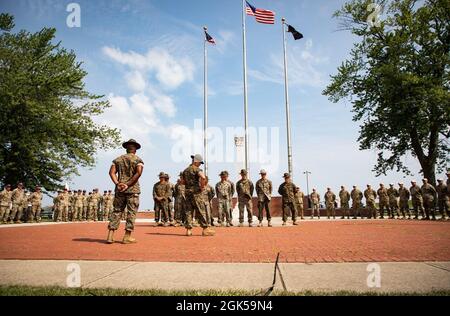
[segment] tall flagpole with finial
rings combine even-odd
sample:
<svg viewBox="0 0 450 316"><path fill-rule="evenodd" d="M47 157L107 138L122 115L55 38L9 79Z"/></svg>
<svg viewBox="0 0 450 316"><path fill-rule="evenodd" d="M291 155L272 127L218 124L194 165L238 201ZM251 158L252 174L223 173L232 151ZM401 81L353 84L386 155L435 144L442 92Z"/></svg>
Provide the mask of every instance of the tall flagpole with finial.
<svg viewBox="0 0 450 316"><path fill-rule="evenodd" d="M246 170L249 171L249 165L248 161L249 157L248 138L248 100L247 91L248 93L247 86L247 67L246 44L246 0L242 0L242 17L243 51L243 73L244 95L244 127L245 131L244 140L244 152L245 150L244 159L244 165Z"/></svg>
<svg viewBox="0 0 450 316"><path fill-rule="evenodd" d="M204 163L205 161L204 169L205 175L208 176L208 142L207 137L208 137L207 133L208 125L208 98L207 67L208 66L207 61L207 41L205 37L204 39L204 110L203 129L204 151ZM203 27L203 28L206 35L207 30L206 26Z"/></svg>
<svg viewBox="0 0 450 316"><path fill-rule="evenodd" d="M286 118L287 140L288 167L288 171L291 175L292 178L293 176L292 150L291 139L291 126L290 128L291 123L290 112L289 97L288 74L287 56L286 29L286 22L285 18L282 18L282 25L283 41L284 63L285 90L285 96Z"/></svg>

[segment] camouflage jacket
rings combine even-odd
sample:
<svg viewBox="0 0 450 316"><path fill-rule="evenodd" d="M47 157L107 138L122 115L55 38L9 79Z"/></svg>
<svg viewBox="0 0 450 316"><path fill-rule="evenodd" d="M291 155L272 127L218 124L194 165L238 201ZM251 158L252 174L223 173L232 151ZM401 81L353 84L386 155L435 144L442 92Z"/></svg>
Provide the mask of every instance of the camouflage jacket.
<svg viewBox="0 0 450 316"><path fill-rule="evenodd" d="M324 194L324 198L325 202L327 205L334 204L336 200L336 196L332 191L328 191Z"/></svg>
<svg viewBox="0 0 450 316"><path fill-rule="evenodd" d="M283 182L279 187L278 192L282 197L282 202L285 203L295 203L295 196L296 188L297 188L295 184L291 182Z"/></svg>
<svg viewBox="0 0 450 316"><path fill-rule="evenodd" d="M440 200L449 200L449 196L447 194L447 186L445 184L441 184L437 186L436 189L439 201Z"/></svg>
<svg viewBox="0 0 450 316"><path fill-rule="evenodd" d="M242 179L237 182L236 187L237 193L239 198L244 198L248 199L252 198L254 191L254 186L251 180L247 179L244 180Z"/></svg>
<svg viewBox="0 0 450 316"><path fill-rule="evenodd" d="M30 204L31 203L32 206L39 206L41 205L42 197L43 199L43 194L39 192L34 192L29 196L28 200Z"/></svg>
<svg viewBox="0 0 450 316"><path fill-rule="evenodd" d="M112 161L116 168L116 172L118 173L118 181L121 183L127 183L137 172L137 166L143 166L144 164L143 160L136 155L131 153L126 154L121 156ZM134 185L130 186L124 193L140 194L140 185L138 180Z"/></svg>
<svg viewBox="0 0 450 316"><path fill-rule="evenodd" d="M377 195L376 191L372 189L366 189L364 192L364 196L366 199L366 201L375 202Z"/></svg>
<svg viewBox="0 0 450 316"><path fill-rule="evenodd" d="M259 179L256 183L256 191L258 198L259 201L265 201L266 197L269 200L271 200L272 190L273 190L272 183L270 180L266 179Z"/></svg>
<svg viewBox="0 0 450 316"><path fill-rule="evenodd" d="M318 203L319 205L320 199L320 194L316 192L314 194L314 192L310 194L310 198L312 203L317 205Z"/></svg>
<svg viewBox="0 0 450 316"><path fill-rule="evenodd" d="M361 202L363 198L363 194L360 190L356 189L353 189L351 192L351 196L352 200L357 202L361 203Z"/></svg>
<svg viewBox="0 0 450 316"><path fill-rule="evenodd" d="M160 183L162 182L158 182L154 184L153 189L153 197L155 200L156 202L157 198L160 198L162 200L169 201L171 195L172 195L171 191L171 187L170 183L166 182Z"/></svg>
<svg viewBox="0 0 450 316"><path fill-rule="evenodd" d="M225 200L229 200L232 196L232 187L230 182L226 181L219 181L215 186L215 191L218 198L218 199Z"/></svg>
<svg viewBox="0 0 450 316"><path fill-rule="evenodd" d="M401 201L408 201L410 197L410 193L407 188L406 188L402 187L404 188L399 188L398 192L400 200Z"/></svg>
<svg viewBox="0 0 450 316"><path fill-rule="evenodd" d="M340 190L339 195L339 197L341 205L344 204L348 204L350 200L350 193L348 191L344 190Z"/></svg>
<svg viewBox="0 0 450 316"><path fill-rule="evenodd" d="M12 191L7 191L5 188L4 190L0 192L0 206L9 206L11 202L12 195Z"/></svg>
<svg viewBox="0 0 450 316"><path fill-rule="evenodd" d="M17 188L12 191L11 198L12 203L16 205L20 205L23 204L24 199L26 199L26 197L24 192L25 191Z"/></svg>
<svg viewBox="0 0 450 316"><path fill-rule="evenodd" d="M422 200L422 195L421 188L417 185L410 187L410 193L412 200Z"/></svg>
<svg viewBox="0 0 450 316"><path fill-rule="evenodd" d="M379 198L380 202L385 202L385 203L389 201L389 198L387 189L383 187L384 188L380 188L377 190L377 194Z"/></svg>

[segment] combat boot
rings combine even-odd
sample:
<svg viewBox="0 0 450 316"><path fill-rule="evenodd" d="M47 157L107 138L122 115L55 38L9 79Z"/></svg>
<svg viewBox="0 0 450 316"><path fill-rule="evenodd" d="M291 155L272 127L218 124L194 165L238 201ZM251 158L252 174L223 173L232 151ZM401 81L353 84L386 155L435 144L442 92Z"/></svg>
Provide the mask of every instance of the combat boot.
<svg viewBox="0 0 450 316"><path fill-rule="evenodd" d="M211 229L208 227L206 228L204 228L202 234L202 236L206 236L205 237L209 236L213 236L215 235L215 231Z"/></svg>
<svg viewBox="0 0 450 316"><path fill-rule="evenodd" d="M187 229L186 232L186 236L192 236L192 229Z"/></svg>
<svg viewBox="0 0 450 316"><path fill-rule="evenodd" d="M293 225L295 225L295 226L299 225L297 221L295 221L297 220L293 221Z"/></svg>
<svg viewBox="0 0 450 316"><path fill-rule="evenodd" d="M252 222L250 222L248 223L249 227L253 227L253 226Z"/></svg>
<svg viewBox="0 0 450 316"><path fill-rule="evenodd" d="M282 226L286 226L286 221L283 221Z"/></svg>
<svg viewBox="0 0 450 316"><path fill-rule="evenodd" d="M262 227L263 226L262 221L259 221L258 227Z"/></svg>
<svg viewBox="0 0 450 316"><path fill-rule="evenodd" d="M109 244L113 244L114 242L114 230L110 230L108 231L107 242Z"/></svg>
<svg viewBox="0 0 450 316"><path fill-rule="evenodd" d="M123 244L129 244L138 242L135 240L137 239L132 238L131 235L131 231L125 231L125 234L123 238Z"/></svg>
<svg viewBox="0 0 450 316"><path fill-rule="evenodd" d="M269 219L268 223L268 227L272 227L271 221Z"/></svg>
<svg viewBox="0 0 450 316"><path fill-rule="evenodd" d="M243 223L239 223L239 227L244 227L244 224Z"/></svg>

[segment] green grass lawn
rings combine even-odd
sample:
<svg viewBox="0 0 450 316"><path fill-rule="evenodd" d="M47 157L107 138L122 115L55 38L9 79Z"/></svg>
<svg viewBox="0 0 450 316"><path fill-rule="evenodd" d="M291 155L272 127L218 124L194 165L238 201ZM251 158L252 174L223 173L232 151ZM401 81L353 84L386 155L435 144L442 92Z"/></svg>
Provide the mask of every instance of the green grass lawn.
<svg viewBox="0 0 450 316"><path fill-rule="evenodd" d="M18 286L0 286L0 296L259 296L266 291L252 291L230 290L223 291L217 290L191 290L169 291L155 289L145 290L99 289L70 288L54 287L40 287ZM431 296L450 296L450 291L435 291L423 293L409 293L395 292L391 293L381 292L367 292L363 293L346 291L326 292L316 292L308 291L296 293L290 292L275 291L270 295L281 296L370 296L382 296L386 295L393 296L406 296L410 295Z"/></svg>

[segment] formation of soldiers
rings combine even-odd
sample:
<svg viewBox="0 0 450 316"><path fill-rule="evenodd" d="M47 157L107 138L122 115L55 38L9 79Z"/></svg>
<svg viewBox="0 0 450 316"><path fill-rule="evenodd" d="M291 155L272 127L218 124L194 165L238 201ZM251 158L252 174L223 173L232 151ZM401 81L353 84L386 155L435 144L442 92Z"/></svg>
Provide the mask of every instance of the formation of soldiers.
<svg viewBox="0 0 450 316"><path fill-rule="evenodd" d="M103 195L99 194L99 190L95 189L89 193L85 190L72 191L65 189L63 190L59 190L57 195L53 200L53 219L55 222L96 221L109 221L111 215L113 211L113 207L114 195L111 190L103 192Z"/></svg>
<svg viewBox="0 0 450 316"><path fill-rule="evenodd" d="M10 184L5 185L4 189L0 193L0 223L4 224L21 223L24 221L29 222L41 222L41 206L43 194L40 187L36 187L33 193L30 193L25 190L23 183L18 183L16 188L12 189Z"/></svg>
<svg viewBox="0 0 450 316"><path fill-rule="evenodd" d="M329 187L323 196L327 219L336 218L336 210L339 205L341 212L341 218L396 219L411 219L436 220L436 208L438 209L442 220L447 220L450 210L450 171L447 175L447 184L440 178L436 187L430 184L426 178L422 180L422 187L412 180L410 189L405 187L403 183L399 183L397 189L392 182L388 188L382 183L376 191L370 184L363 192L355 185L350 192L342 185L337 196ZM223 170L219 175L220 181L216 183L215 188L210 187L206 176L206 185L202 193L202 198L201 202L204 206L208 217L208 226L232 226L232 198L236 192L239 212L239 227L243 226L246 212L249 227L253 227L252 201L255 191L258 203L258 227L263 226L263 216L265 210L268 227L272 227L270 207L273 191L273 184L268 178L265 170L260 171L260 179L254 184L248 177L247 170L240 170L241 179L235 184L229 180L229 173ZM155 203L155 219L158 226L182 226L185 222L185 186L182 182L183 172L175 185L169 181L170 177L167 173L162 172L158 175L159 181L153 186L153 196ZM291 175L287 173L283 174L284 181L279 187L278 192L282 199L282 215L283 225L287 224L288 218L291 217L293 225L298 225L298 219L305 220L304 211L305 205L311 204L311 218L316 217L320 220L321 196L314 187L310 196L305 195L291 180ZM212 214L213 206L212 199L217 196L217 212L218 216L216 225ZM194 226L199 226L195 221L194 213ZM412 213L410 207L410 200L412 204Z"/></svg>

